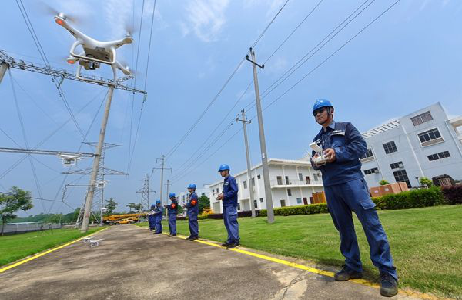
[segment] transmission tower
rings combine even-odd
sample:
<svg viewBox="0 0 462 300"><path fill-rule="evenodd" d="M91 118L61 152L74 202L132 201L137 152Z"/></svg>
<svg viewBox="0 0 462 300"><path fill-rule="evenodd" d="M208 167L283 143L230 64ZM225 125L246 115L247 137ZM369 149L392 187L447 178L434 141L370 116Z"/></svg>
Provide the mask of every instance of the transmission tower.
<svg viewBox="0 0 462 300"><path fill-rule="evenodd" d="M152 190L150 190L149 183L150 179L148 174L146 174L146 179L145 177L143 188L137 191L136 193L140 193L141 195L141 203L140 201L141 207L141 211L148 210L149 210L150 206L150 193L156 193L156 191Z"/></svg>

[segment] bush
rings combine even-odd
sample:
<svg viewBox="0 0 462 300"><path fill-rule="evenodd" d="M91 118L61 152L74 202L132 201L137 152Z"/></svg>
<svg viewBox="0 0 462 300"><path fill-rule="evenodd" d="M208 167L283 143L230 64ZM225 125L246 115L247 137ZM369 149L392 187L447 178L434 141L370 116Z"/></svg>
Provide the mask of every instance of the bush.
<svg viewBox="0 0 462 300"><path fill-rule="evenodd" d="M389 210L426 207L444 204L446 203L441 190L439 187L433 187L433 188L417 190L403 192L396 194L391 194L380 197L373 198L373 200L376 205L376 209Z"/></svg>
<svg viewBox="0 0 462 300"><path fill-rule="evenodd" d="M382 179L383 180L380 180L379 184L382 185L386 185L390 183L386 180Z"/></svg>
<svg viewBox="0 0 462 300"><path fill-rule="evenodd" d="M458 186L444 187L442 188L442 192L447 203L453 205L458 204L462 204L462 185L456 185Z"/></svg>
<svg viewBox="0 0 462 300"><path fill-rule="evenodd" d="M279 208L275 208L274 211L274 215L281 215L285 216L294 215L307 215L311 214L328 213L327 204L324 203L321 203L317 204L303 205L295 206L291 206ZM267 215L267 211L265 210L260 210L258 217L266 217Z"/></svg>

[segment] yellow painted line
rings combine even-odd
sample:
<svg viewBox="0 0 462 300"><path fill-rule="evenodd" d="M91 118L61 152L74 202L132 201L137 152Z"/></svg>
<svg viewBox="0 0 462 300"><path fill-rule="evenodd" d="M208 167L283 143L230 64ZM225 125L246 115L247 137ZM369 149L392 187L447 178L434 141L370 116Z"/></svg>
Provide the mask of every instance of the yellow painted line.
<svg viewBox="0 0 462 300"><path fill-rule="evenodd" d="M255 257L280 264L299 269L312 273L322 275L328 277L334 278L335 273L328 271L314 268L277 258L272 257L267 255L255 253L250 251L237 248L228 249L216 243L203 240L195 240L195 242L219 248L237 252L243 254ZM408 290L400 290L399 293L400 295L414 297L423 299L434 300L438 300L445 299L447 298L442 298L429 294ZM380 285L363 279L351 279L350 282L367 286L374 288L380 288ZM181 239L185 239L188 237L180 235L175 236ZM167 233L163 233L164 235L168 235Z"/></svg>
<svg viewBox="0 0 462 300"><path fill-rule="evenodd" d="M103 229L93 233L83 236L82 237L72 241L56 247L42 252L34 255L28 258L17 261L17 262L2 268L0 268L0 273L2 273L8 270L19 266L23 264L36 259L50 253L60 249L66 247L79 241L89 235L98 233L103 231L109 228L109 227Z"/></svg>

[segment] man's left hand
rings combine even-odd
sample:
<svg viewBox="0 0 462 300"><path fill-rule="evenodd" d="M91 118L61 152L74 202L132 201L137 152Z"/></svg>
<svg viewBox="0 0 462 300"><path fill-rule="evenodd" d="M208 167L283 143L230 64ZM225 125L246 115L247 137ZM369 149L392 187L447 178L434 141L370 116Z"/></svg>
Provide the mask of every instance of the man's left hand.
<svg viewBox="0 0 462 300"><path fill-rule="evenodd" d="M336 159L336 154L334 149L333 148L329 148L325 150L324 149L324 154L327 163L331 163L335 161Z"/></svg>
<svg viewBox="0 0 462 300"><path fill-rule="evenodd" d="M216 199L219 200L223 200L223 193L220 193L217 197Z"/></svg>

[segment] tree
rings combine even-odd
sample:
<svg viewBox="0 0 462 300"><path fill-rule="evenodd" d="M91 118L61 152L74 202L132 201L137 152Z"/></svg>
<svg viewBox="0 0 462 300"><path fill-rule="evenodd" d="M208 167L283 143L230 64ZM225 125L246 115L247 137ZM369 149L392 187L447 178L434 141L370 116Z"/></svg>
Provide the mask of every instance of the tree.
<svg viewBox="0 0 462 300"><path fill-rule="evenodd" d="M390 183L386 180L382 179L379 183L381 185L386 185Z"/></svg>
<svg viewBox="0 0 462 300"><path fill-rule="evenodd" d="M1 235L3 235L4 225L10 220L16 217L15 213L19 210L27 211L33 207L31 193L27 191L22 190L15 186L13 186L10 191L11 192L5 193L0 193L0 212L2 224Z"/></svg>
<svg viewBox="0 0 462 300"><path fill-rule="evenodd" d="M112 199L114 198L110 198L110 199L105 201L106 203L105 208L106 206L106 212L104 214L105 216L109 216L109 215L113 214L114 210L115 210L118 203L117 203Z"/></svg>
<svg viewBox="0 0 462 300"><path fill-rule="evenodd" d="M210 201L208 197L204 195L203 195L198 199L199 201L199 212L202 213L205 208L210 208Z"/></svg>
<svg viewBox="0 0 462 300"><path fill-rule="evenodd" d="M133 213L137 212L141 210L141 204L139 203L140 204L132 203L127 204L129 205L125 205L130 209L129 213Z"/></svg>
<svg viewBox="0 0 462 300"><path fill-rule="evenodd" d="M428 188L432 186L433 184L432 180L431 180L426 177L421 177L419 180L420 184L427 187Z"/></svg>

